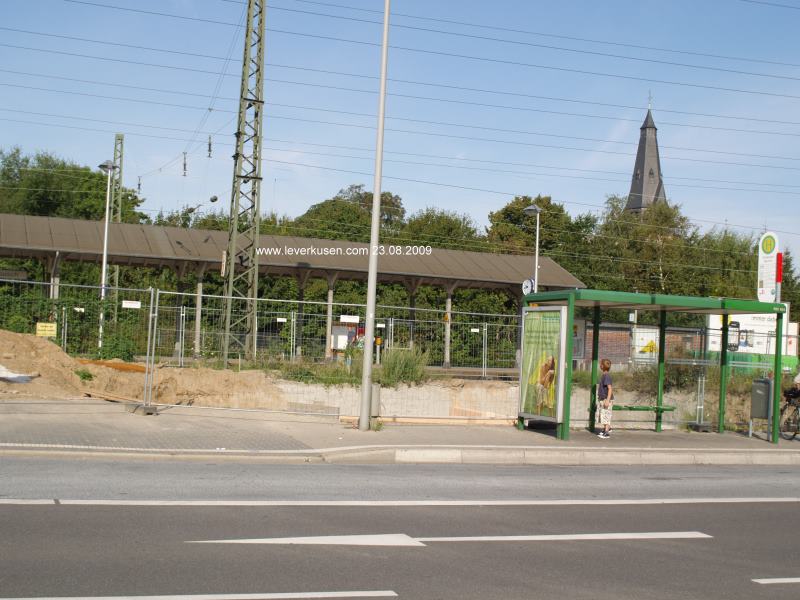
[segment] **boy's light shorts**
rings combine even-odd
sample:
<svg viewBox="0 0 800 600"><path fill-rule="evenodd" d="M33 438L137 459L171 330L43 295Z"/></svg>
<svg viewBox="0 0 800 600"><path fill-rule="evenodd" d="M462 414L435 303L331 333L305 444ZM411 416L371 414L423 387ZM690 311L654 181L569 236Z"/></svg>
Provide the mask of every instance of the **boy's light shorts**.
<svg viewBox="0 0 800 600"><path fill-rule="evenodd" d="M599 417L601 425L610 425L611 423L612 410L610 407L607 409L601 407L599 410Z"/></svg>

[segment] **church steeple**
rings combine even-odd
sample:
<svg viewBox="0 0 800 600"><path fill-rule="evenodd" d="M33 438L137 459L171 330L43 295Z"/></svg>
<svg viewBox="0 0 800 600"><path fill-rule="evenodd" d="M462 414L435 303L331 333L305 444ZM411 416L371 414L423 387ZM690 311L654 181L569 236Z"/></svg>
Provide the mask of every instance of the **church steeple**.
<svg viewBox="0 0 800 600"><path fill-rule="evenodd" d="M664 188L660 162L657 138L657 131L650 108L640 129L640 138L626 210L634 212L639 212L658 201L666 201L666 196Z"/></svg>

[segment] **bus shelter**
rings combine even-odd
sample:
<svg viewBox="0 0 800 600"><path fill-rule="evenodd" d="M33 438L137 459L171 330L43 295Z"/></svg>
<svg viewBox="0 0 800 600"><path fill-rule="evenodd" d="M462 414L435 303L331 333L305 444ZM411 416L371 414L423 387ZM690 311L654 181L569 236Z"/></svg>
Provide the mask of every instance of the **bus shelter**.
<svg viewBox="0 0 800 600"><path fill-rule="evenodd" d="M522 353L520 380L520 403L518 423L521 428L527 419L542 419L556 423L557 438L565 440L569 438L573 361L573 329L576 309L590 309L593 326L589 422L593 429L597 405L597 386L599 379L599 350L601 317L604 310L621 309L631 311L649 311L658 313L657 389L654 405L646 408L655 412L655 430L661 432L663 413L674 408L664 406L664 394L667 318L669 313L684 313L723 316L719 357L719 380L718 432L724 432L727 386L730 375L729 349L729 316L745 314L774 314L776 319L774 361L773 365L774 383L772 402L772 415L779 415L781 389L783 324L786 305L779 303L767 303L751 300L635 293L585 289L561 290L526 295L523 302ZM779 420L776 416L772 421L769 436L772 443L777 443L779 434Z"/></svg>

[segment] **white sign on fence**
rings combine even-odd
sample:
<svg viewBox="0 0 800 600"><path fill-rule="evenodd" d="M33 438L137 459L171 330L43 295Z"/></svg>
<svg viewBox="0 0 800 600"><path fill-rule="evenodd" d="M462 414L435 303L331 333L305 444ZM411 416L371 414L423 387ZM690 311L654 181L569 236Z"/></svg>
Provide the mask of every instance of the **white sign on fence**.
<svg viewBox="0 0 800 600"><path fill-rule="evenodd" d="M359 323L360 319L361 318L357 315L340 315L340 322L345 323L355 323L355 324Z"/></svg>
<svg viewBox="0 0 800 600"><path fill-rule="evenodd" d="M121 304L122 308L135 309L141 309L141 301L133 300L122 300Z"/></svg>
<svg viewBox="0 0 800 600"><path fill-rule="evenodd" d="M276 320L279 323L285 323L287 322L287 318L283 317L277 317Z"/></svg>

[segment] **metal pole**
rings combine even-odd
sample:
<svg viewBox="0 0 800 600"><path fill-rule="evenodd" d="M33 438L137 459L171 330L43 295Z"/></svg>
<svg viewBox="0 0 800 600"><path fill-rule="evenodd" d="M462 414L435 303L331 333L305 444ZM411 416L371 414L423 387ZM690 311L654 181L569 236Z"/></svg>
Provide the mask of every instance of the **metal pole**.
<svg viewBox="0 0 800 600"><path fill-rule="evenodd" d="M290 355L290 360L294 360L295 354L295 348L296 326L296 315L295 311L291 311L290 315L291 319L290 326L290 350L289 357Z"/></svg>
<svg viewBox="0 0 800 600"><path fill-rule="evenodd" d="M152 371L151 366L151 341L153 337L154 303L153 299L154 291L152 287L149 289L150 293L150 299L148 309L148 321L147 342L145 372L145 377L143 395L143 401L145 405L149 405L150 385L151 375Z"/></svg>
<svg viewBox="0 0 800 600"><path fill-rule="evenodd" d="M66 307L62 307L62 349L65 353L67 350L67 312Z"/></svg>
<svg viewBox="0 0 800 600"><path fill-rule="evenodd" d="M661 409L663 405L665 372L667 312L663 309L660 314L659 337L658 373L657 392L656 408L655 429L657 433L662 431L662 419L663 413Z"/></svg>
<svg viewBox="0 0 800 600"><path fill-rule="evenodd" d="M184 356L185 334L186 312L185 306L180 306L179 329L179 349L178 353L179 363L179 367L184 368Z"/></svg>
<svg viewBox="0 0 800 600"><path fill-rule="evenodd" d="M534 293L538 293L539 273L539 243L540 221L540 210L537 210L536 215L536 231L535 254L535 260L534 283Z"/></svg>
<svg viewBox="0 0 800 600"><path fill-rule="evenodd" d="M101 295L98 337L98 348L102 348L103 340L104 310L104 302L106 294L107 276L108 237L110 214L111 173L113 169L109 168L107 172L107 188L105 208L105 215L102 256L101 271Z"/></svg>
<svg viewBox="0 0 800 600"><path fill-rule="evenodd" d="M487 343L488 339L487 324L483 322L483 329L482 342L483 346L482 351L482 376L485 380L487 376L487 357L488 359L487 350Z"/></svg>
<svg viewBox="0 0 800 600"><path fill-rule="evenodd" d="M199 358L202 354L201 349L202 309L203 282L201 280L197 282L196 289L196 295L194 339L193 354L195 358Z"/></svg>
<svg viewBox="0 0 800 600"><path fill-rule="evenodd" d="M784 314L779 312L776 316L776 330L775 335L776 345L774 359L773 379L772 418L771 441L777 444L779 437L780 405L782 377L782 346L783 324Z"/></svg>
<svg viewBox="0 0 800 600"><path fill-rule="evenodd" d="M444 355L443 368L450 368L451 364L451 332L452 310L452 291L448 287L447 292L445 312L444 350Z"/></svg>
<svg viewBox="0 0 800 600"><path fill-rule="evenodd" d="M724 433L725 429L725 411L726 405L727 387L729 375L728 352L729 330L729 324L728 315L723 314L722 332L720 354L720 374L719 395L718 418L718 432Z"/></svg>
<svg viewBox="0 0 800 600"><path fill-rule="evenodd" d="M325 359L330 361L333 357L332 332L334 290L332 281L329 279L328 284L327 298L326 315L326 326Z"/></svg>
<svg viewBox="0 0 800 600"><path fill-rule="evenodd" d="M601 323L601 310L599 306L594 307L593 322L593 333L591 379L590 402L590 415L589 424L591 432L595 432L597 404L597 393L598 377L599 355L600 327Z"/></svg>
<svg viewBox="0 0 800 600"><path fill-rule="evenodd" d="M362 397L359 419L359 430L364 431L369 430L372 392L372 347L374 335L377 276L377 246L379 242L380 210L384 131L387 70L390 4L391 0L385 0L381 66L381 73L376 146L375 169L371 223L370 250L368 269L368 285L361 392Z"/></svg>

